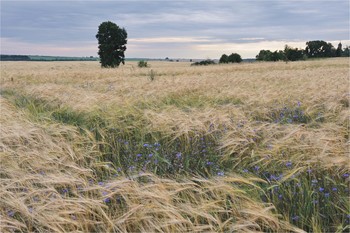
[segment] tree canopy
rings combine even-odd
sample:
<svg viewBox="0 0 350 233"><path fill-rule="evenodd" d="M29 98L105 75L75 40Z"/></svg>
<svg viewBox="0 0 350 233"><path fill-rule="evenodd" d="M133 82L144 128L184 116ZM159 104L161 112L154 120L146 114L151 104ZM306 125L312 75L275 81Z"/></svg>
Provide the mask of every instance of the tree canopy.
<svg viewBox="0 0 350 233"><path fill-rule="evenodd" d="M335 56L335 50L332 44L330 43L328 43L322 40L317 40L313 41L310 41L306 42L306 46L307 45L305 49L306 55L310 58L327 57L331 57Z"/></svg>
<svg viewBox="0 0 350 233"><path fill-rule="evenodd" d="M240 55L236 53L232 53L232 54L228 56L225 54L222 55L219 61L219 63L238 63L242 62L242 59Z"/></svg>
<svg viewBox="0 0 350 233"><path fill-rule="evenodd" d="M118 67L122 62L124 65L125 57L124 53L126 49L127 39L127 33L125 29L120 27L112 22L108 21L100 24L96 37L98 41L99 47L98 45L99 50L98 53L100 57L100 62L102 67L112 67L110 68Z"/></svg>

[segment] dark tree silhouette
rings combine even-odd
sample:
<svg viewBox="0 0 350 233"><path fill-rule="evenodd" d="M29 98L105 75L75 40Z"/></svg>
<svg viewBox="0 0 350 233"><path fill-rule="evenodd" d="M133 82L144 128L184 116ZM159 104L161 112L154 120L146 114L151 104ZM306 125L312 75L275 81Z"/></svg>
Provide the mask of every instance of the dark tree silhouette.
<svg viewBox="0 0 350 233"><path fill-rule="evenodd" d="M118 67L122 62L124 65L125 57L124 53L126 49L127 39L127 33L125 29L118 26L112 22L109 21L101 23L99 27L96 37L98 41L99 47L98 45L99 50L98 53L100 57L100 62L102 67L112 67L110 68Z"/></svg>

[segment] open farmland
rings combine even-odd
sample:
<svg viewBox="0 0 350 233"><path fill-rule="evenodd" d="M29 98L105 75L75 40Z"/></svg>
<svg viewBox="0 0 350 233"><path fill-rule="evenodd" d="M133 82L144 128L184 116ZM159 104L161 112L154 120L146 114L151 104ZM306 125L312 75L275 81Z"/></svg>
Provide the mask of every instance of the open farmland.
<svg viewBox="0 0 350 233"><path fill-rule="evenodd" d="M245 232L253 231L276 232L341 232L350 230L349 173L349 59L339 58L299 62L251 63L194 67L185 62L149 62L150 68L138 68L135 61L115 69L101 69L98 62L1 62L1 87L0 196L1 232L13 231L64 232L70 231L99 232Z"/></svg>

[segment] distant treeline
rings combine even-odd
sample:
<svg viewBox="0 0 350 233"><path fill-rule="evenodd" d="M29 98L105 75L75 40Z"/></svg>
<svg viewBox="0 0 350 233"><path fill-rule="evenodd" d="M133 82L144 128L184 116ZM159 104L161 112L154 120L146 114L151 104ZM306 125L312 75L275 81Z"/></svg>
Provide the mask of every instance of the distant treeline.
<svg viewBox="0 0 350 233"><path fill-rule="evenodd" d="M96 57L91 56L89 57L65 57L55 56L51 56L25 55L5 55L1 54L0 56L0 60L3 61L96 61L99 59Z"/></svg>
<svg viewBox="0 0 350 233"><path fill-rule="evenodd" d="M259 54L255 57L257 61L277 61L281 60L286 61L290 61L305 60L311 58L316 58L339 57L349 57L349 49L348 45L344 50L341 45L343 44L339 43L336 49L332 44L322 40L317 40L315 41L310 41L306 42L306 48L304 49L293 48L287 45L285 46L284 50L277 50L273 52L269 50L260 50Z"/></svg>
<svg viewBox="0 0 350 233"><path fill-rule="evenodd" d="M0 55L0 60L3 61L29 61L31 60L29 56L23 55Z"/></svg>

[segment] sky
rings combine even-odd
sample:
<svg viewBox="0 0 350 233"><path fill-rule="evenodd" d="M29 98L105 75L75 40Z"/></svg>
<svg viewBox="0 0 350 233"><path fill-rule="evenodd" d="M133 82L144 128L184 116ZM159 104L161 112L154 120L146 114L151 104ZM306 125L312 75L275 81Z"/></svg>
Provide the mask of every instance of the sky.
<svg viewBox="0 0 350 233"><path fill-rule="evenodd" d="M287 43L290 47L305 48L305 42L312 40L324 40L332 43L336 48L340 40L344 46L350 45L349 0L179 0L130 0L126 1L114 0L17 0L1 0L1 31L0 38L2 54L48 55L57 56L97 56L98 46L96 36L99 26L102 22L111 21L126 29L128 36L127 50L125 54L126 58L171 58L218 59L223 54L239 53L243 58L255 58L261 49L282 50Z"/></svg>

